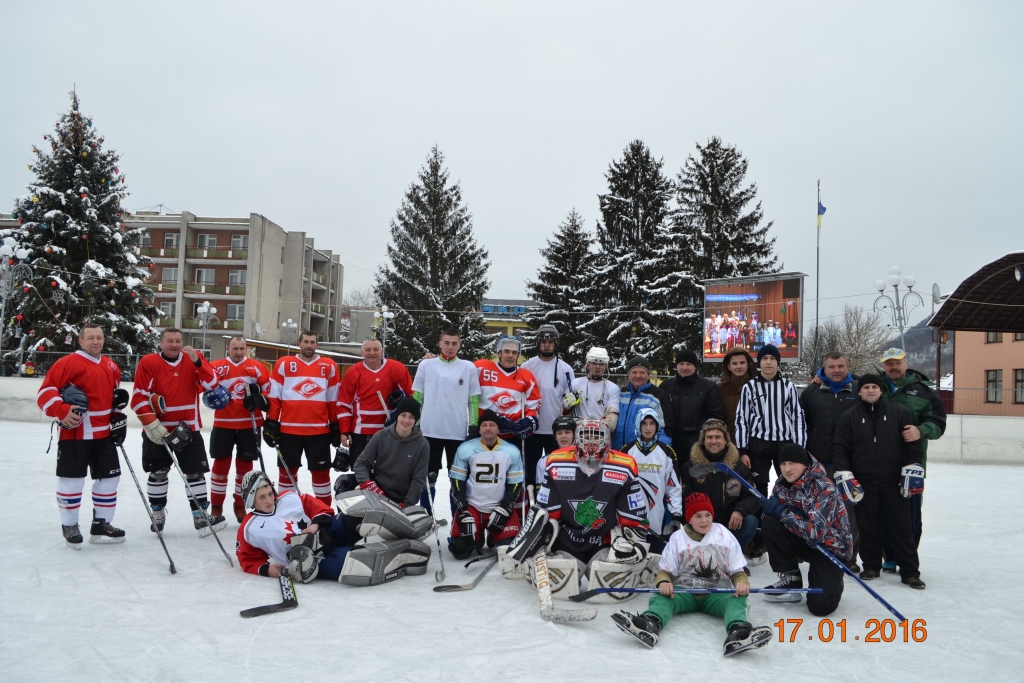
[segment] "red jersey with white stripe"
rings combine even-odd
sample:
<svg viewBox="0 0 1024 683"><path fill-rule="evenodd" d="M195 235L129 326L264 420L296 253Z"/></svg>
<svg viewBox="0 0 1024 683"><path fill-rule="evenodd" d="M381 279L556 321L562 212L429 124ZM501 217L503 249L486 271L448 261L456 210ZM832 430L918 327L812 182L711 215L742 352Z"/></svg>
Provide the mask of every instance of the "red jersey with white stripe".
<svg viewBox="0 0 1024 683"><path fill-rule="evenodd" d="M199 411L199 394L216 386L217 382L212 366L202 355L198 356L201 364L197 366L184 352L172 362L160 353L153 353L143 357L137 366L131 403L132 410L139 416L154 413L149 402L153 394L162 396L166 405L165 412L158 417L162 425L172 431L179 423L184 422L195 431L202 427Z"/></svg>
<svg viewBox="0 0 1024 683"><path fill-rule="evenodd" d="M478 369L481 392L479 403L479 412L490 409L499 415L515 421L523 417L537 417L541 401L539 386L534 376L529 370L519 367L511 371L507 371L494 361L483 359L473 363Z"/></svg>
<svg viewBox="0 0 1024 683"><path fill-rule="evenodd" d="M371 435L381 430L390 412L386 400L390 393L400 387L407 397L412 395L412 379L405 366L393 360L383 359L383 364L376 370L370 369L364 362L353 366L347 370L341 382L338 401L339 405L338 421L341 432L347 434L362 434Z"/></svg>
<svg viewBox="0 0 1024 683"><path fill-rule="evenodd" d="M60 396L60 390L69 384L73 384L86 394L89 408L81 424L73 430L60 429L60 440L91 440L104 438L110 434L110 416L114 390L120 385L120 368L106 356L93 357L83 351L79 350L60 359L48 370L37 396L37 403L47 416L59 420L67 417L71 407L64 403Z"/></svg>
<svg viewBox="0 0 1024 683"><path fill-rule="evenodd" d="M268 564L288 565L287 553L293 535L303 533L298 522L304 522L303 529L319 516L333 517L331 507L310 495L288 491L277 496L274 511L268 514L254 511L247 514L237 532L236 555L243 571L257 575L261 566Z"/></svg>
<svg viewBox="0 0 1024 683"><path fill-rule="evenodd" d="M243 402L248 384L256 384L264 395L268 395L270 388L270 375L263 364L253 358L244 358L240 363L236 363L229 358L223 358L211 363L221 387L228 391L231 397L229 404L224 408L214 412L214 427L233 429L252 429L252 420L249 411L244 407ZM257 408L255 415L257 425L262 425L263 412Z"/></svg>
<svg viewBox="0 0 1024 683"><path fill-rule="evenodd" d="M284 356L277 362L271 375L271 386L269 396L270 407L267 418L280 421L282 433L306 436L324 434L329 431L328 423L338 420L337 401L340 383L339 372L336 364L332 359L316 356L308 362L300 356Z"/></svg>

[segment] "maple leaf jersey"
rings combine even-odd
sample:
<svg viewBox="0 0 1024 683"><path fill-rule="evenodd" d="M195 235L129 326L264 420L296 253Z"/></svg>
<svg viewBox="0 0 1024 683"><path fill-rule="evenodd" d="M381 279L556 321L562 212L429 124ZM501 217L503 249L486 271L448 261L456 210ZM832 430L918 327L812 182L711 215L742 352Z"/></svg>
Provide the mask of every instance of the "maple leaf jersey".
<svg viewBox="0 0 1024 683"><path fill-rule="evenodd" d="M536 503L548 511L550 517L559 520L558 545L564 549L586 555L610 542L610 533L615 526L648 528L646 498L637 475L636 463L629 455L616 451L609 451L598 470L590 477L578 466L574 447L557 450L548 455L544 481L536 496Z"/></svg>
<svg viewBox="0 0 1024 683"><path fill-rule="evenodd" d="M384 359L381 367L376 370L370 369L364 362L356 364L347 370L342 379L338 396L339 411L338 420L341 433L373 435L382 429L391 411L388 407L386 401L388 397L398 387L408 396L412 395L412 380L406 367L395 360Z"/></svg>
<svg viewBox="0 0 1024 683"><path fill-rule="evenodd" d="M340 383L338 367L334 361L317 355L308 362L300 356L285 356L278 360L271 375L271 386L269 396L270 407L267 418L280 421L282 433L305 436L323 434L329 431L328 423L337 421L337 400Z"/></svg>
<svg viewBox="0 0 1024 683"><path fill-rule="evenodd" d="M479 403L479 414L488 409L515 422L524 417L537 417L541 401L539 386L531 371L518 366L513 371L506 371L494 361L483 359L474 363L479 372L479 381L481 392Z"/></svg>
<svg viewBox="0 0 1024 683"><path fill-rule="evenodd" d="M160 353L151 353L139 360L134 379L134 389L131 400L131 406L136 415L153 414L149 400L154 394L163 397L166 407L159 420L166 429L172 431L183 421L194 430L200 429L199 392L211 389L218 383L211 364L200 353L198 366L183 352L174 361L170 361Z"/></svg>
<svg viewBox="0 0 1024 683"><path fill-rule="evenodd" d="M47 416L59 420L65 418L70 411L70 407L63 403L59 391L69 384L73 384L85 393L88 400L88 410L81 424L73 430L60 429L60 440L92 440L104 438L110 434L110 416L114 391L120 384L120 368L106 356L92 357L81 349L55 362L46 374L37 396L37 403Z"/></svg>
<svg viewBox="0 0 1024 683"><path fill-rule="evenodd" d="M460 445L456 452L450 474L450 478L466 482L466 498L470 506L483 513L491 513L505 496L507 484L520 484L524 482L523 460L519 449L510 443L499 438L493 448L489 448L479 439L469 440Z"/></svg>
<svg viewBox="0 0 1024 683"><path fill-rule="evenodd" d="M223 358L211 363L219 383L231 395L231 400L225 408L215 411L214 416L214 427L233 429L251 429L252 419L249 411L244 407L243 400L246 394L246 387L250 384L258 385L265 396L270 390L270 376L263 364L252 358L244 358L240 363L236 363L229 358ZM262 425L263 417L262 410L254 410L257 426Z"/></svg>
<svg viewBox="0 0 1024 683"><path fill-rule="evenodd" d="M604 419L608 412L618 413L620 401L620 388L607 379L597 382L591 382L587 376L575 378L572 382L572 389L580 394L581 401L573 410L573 415L578 419Z"/></svg>
<svg viewBox="0 0 1024 683"><path fill-rule="evenodd" d="M258 575L260 567L267 563L288 566L287 553L290 547L291 537L302 532L318 516L332 517L331 507L310 495L287 491L277 496L273 513L262 513L255 510L247 514L237 532L236 541L236 555L243 570ZM330 524L330 519L326 519L325 526Z"/></svg>
<svg viewBox="0 0 1024 683"><path fill-rule="evenodd" d="M694 540L685 529L680 529L673 533L661 556L659 568L673 576L675 585L696 588L732 587L731 576L743 572L746 562L740 546L733 533L721 524L713 523L712 527L700 541Z"/></svg>
<svg viewBox="0 0 1024 683"><path fill-rule="evenodd" d="M663 531L665 520L664 511L667 503L668 508L676 518L683 519L682 490L675 470L676 455L672 447L660 442L655 442L651 448L645 450L635 440L625 452L633 458L637 465L640 482L646 496L650 528L659 534Z"/></svg>

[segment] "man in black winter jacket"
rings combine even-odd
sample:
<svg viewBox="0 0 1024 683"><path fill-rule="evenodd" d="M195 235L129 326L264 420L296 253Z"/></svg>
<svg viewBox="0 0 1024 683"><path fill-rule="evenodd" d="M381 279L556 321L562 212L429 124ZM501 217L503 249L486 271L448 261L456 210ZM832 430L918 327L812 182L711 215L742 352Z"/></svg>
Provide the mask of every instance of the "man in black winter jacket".
<svg viewBox="0 0 1024 683"><path fill-rule="evenodd" d="M677 453L687 454L700 439L702 426L709 419L725 420L725 413L721 396L715 383L697 373L699 361L694 351L684 348L678 354L676 360L677 375L662 382L661 389L668 395L669 405L665 406L667 420L671 416L673 445Z"/></svg>
<svg viewBox="0 0 1024 683"><path fill-rule="evenodd" d="M882 541L880 525L883 517L888 525L890 539L903 583L921 590L926 586L920 578L918 554L911 527L911 496L923 489L923 482L916 492L907 485L907 466L920 466L924 450L920 440L904 441L903 430L914 421L902 406L882 400L882 378L869 374L859 378L859 406L843 413L839 420L833 445L834 479L844 498L857 504L855 509L860 535L860 554L864 569L859 576L865 580L879 577L882 564Z"/></svg>

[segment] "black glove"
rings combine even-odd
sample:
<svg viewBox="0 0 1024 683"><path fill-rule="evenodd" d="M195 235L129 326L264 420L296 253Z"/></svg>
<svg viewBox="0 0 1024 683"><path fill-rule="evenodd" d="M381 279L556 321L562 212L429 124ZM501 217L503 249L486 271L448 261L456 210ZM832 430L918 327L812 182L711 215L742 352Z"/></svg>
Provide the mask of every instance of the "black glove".
<svg viewBox="0 0 1024 683"><path fill-rule="evenodd" d="M785 511L785 506L781 503L777 497L773 496L762 501L761 504L764 514L780 519Z"/></svg>
<svg viewBox="0 0 1024 683"><path fill-rule="evenodd" d="M193 437L193 430L184 422L180 422L176 428L165 438L164 442L170 449L176 453L181 453L187 449L191 442Z"/></svg>
<svg viewBox="0 0 1024 683"><path fill-rule="evenodd" d="M270 448L277 448L279 443L281 434L280 431L281 425L279 421L267 419L263 424L263 440Z"/></svg>
<svg viewBox="0 0 1024 683"><path fill-rule="evenodd" d="M504 530L506 522L510 516L510 512L501 506L497 506L490 514L486 528L493 534L499 533Z"/></svg>
<svg viewBox="0 0 1024 683"><path fill-rule="evenodd" d="M460 531L460 536L475 541L476 535L476 521L472 514L467 510L463 510L457 514L456 518Z"/></svg>
<svg viewBox="0 0 1024 683"><path fill-rule="evenodd" d="M498 422L500 433L505 434L510 434L515 433L517 426L517 422L499 414L498 418Z"/></svg>
<svg viewBox="0 0 1024 683"><path fill-rule="evenodd" d="M123 413L114 411L111 413L110 428L110 435L114 444L120 446L125 441L127 430L127 416Z"/></svg>
<svg viewBox="0 0 1024 683"><path fill-rule="evenodd" d="M480 438L479 425L471 425L468 427L467 440L474 440Z"/></svg>
<svg viewBox="0 0 1024 683"><path fill-rule="evenodd" d="M246 384L245 396L243 398L243 405L245 409L251 412L258 410L265 411L269 410L269 402L266 397L262 394L258 385L253 383Z"/></svg>
<svg viewBox="0 0 1024 683"><path fill-rule="evenodd" d="M341 434L339 426L337 422L331 422L329 425L330 442L333 447L338 448L341 444Z"/></svg>
<svg viewBox="0 0 1024 683"><path fill-rule="evenodd" d="M118 412L122 411L128 404L130 400L130 396L127 390L120 388L116 388L113 393L112 410Z"/></svg>
<svg viewBox="0 0 1024 683"><path fill-rule="evenodd" d="M389 410L394 410L400 401L405 398L406 394L401 388L397 388L389 394L386 400L386 403Z"/></svg>

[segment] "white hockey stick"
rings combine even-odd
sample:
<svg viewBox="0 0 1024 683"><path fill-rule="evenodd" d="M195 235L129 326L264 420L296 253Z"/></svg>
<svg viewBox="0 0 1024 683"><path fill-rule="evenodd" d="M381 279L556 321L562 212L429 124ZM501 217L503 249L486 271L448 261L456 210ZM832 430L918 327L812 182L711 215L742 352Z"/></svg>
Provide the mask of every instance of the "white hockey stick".
<svg viewBox="0 0 1024 683"><path fill-rule="evenodd" d="M538 597L540 604L540 613L544 620L555 623L569 623L594 620L597 615L597 609L571 610L565 610L554 607L551 594L545 550L541 548L534 558L536 587ZM529 486L528 490L531 506L535 504L533 490L533 486Z"/></svg>

